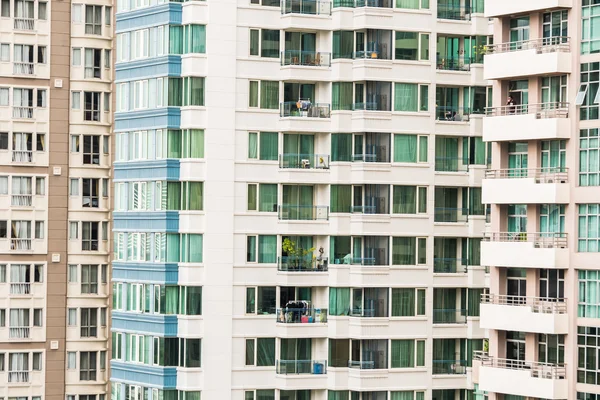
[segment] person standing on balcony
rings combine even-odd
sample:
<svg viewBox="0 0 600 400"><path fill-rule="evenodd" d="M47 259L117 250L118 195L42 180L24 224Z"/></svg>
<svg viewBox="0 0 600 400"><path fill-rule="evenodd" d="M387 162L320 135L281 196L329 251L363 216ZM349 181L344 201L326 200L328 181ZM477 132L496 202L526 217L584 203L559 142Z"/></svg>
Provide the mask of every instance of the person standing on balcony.
<svg viewBox="0 0 600 400"><path fill-rule="evenodd" d="M509 95L506 103L508 114L515 114L516 112L516 104L512 96Z"/></svg>

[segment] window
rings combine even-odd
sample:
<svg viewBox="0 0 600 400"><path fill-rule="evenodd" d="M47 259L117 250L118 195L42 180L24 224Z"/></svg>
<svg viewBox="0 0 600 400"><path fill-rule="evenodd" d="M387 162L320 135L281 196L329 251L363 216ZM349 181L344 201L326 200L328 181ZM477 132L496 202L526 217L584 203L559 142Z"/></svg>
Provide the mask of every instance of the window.
<svg viewBox="0 0 600 400"><path fill-rule="evenodd" d="M7 221L5 220L0 220L0 238L7 238Z"/></svg>
<svg viewBox="0 0 600 400"><path fill-rule="evenodd" d="M71 283L77 283L78 279L78 275L77 271L78 267L79 266L70 264L69 266L68 264L68 282Z"/></svg>
<svg viewBox="0 0 600 400"><path fill-rule="evenodd" d="M179 309L179 314L184 315L202 315L202 287L198 286L180 286L179 302L180 300Z"/></svg>
<svg viewBox="0 0 600 400"><path fill-rule="evenodd" d="M84 120L89 121L100 122L100 98L101 92L84 92Z"/></svg>
<svg viewBox="0 0 600 400"><path fill-rule="evenodd" d="M44 227L44 221L35 221L35 239L43 239L45 230Z"/></svg>
<svg viewBox="0 0 600 400"><path fill-rule="evenodd" d="M79 110L81 107L81 92L75 91L71 93L73 94L72 95L71 108L75 110Z"/></svg>
<svg viewBox="0 0 600 400"><path fill-rule="evenodd" d="M391 368L404 368L425 367L425 340L414 340L411 339L407 340L391 340Z"/></svg>
<svg viewBox="0 0 600 400"><path fill-rule="evenodd" d="M275 338L258 338L256 339L246 339L245 354L245 366L256 366L260 367L265 366L275 366Z"/></svg>
<svg viewBox="0 0 600 400"><path fill-rule="evenodd" d="M37 52L37 63L40 64L46 64L47 62L47 47L38 45Z"/></svg>
<svg viewBox="0 0 600 400"><path fill-rule="evenodd" d="M84 67L84 78L101 78L101 59L102 49L85 48Z"/></svg>
<svg viewBox="0 0 600 400"><path fill-rule="evenodd" d="M429 9L430 4L430 0L397 0L395 1L396 5L396 8L407 9ZM337 1L341 1L339 0L334 0Z"/></svg>
<svg viewBox="0 0 600 400"><path fill-rule="evenodd" d="M393 213L404 214L408 214L427 213L427 187L419 186L420 187L412 186L395 186L393 188L393 205L392 209Z"/></svg>
<svg viewBox="0 0 600 400"><path fill-rule="evenodd" d="M68 308L67 317L67 325L70 326L77 326L77 309L75 308Z"/></svg>
<svg viewBox="0 0 600 400"><path fill-rule="evenodd" d="M600 7L595 1L585 0L582 3L582 33L581 54L592 54L600 52L600 37L594 28L600 21L599 11Z"/></svg>
<svg viewBox="0 0 600 400"><path fill-rule="evenodd" d="M277 184L248 184L248 191L247 189L248 198L247 203L249 211L270 212L276 212L277 210L278 189Z"/></svg>
<svg viewBox="0 0 600 400"><path fill-rule="evenodd" d="M392 242L392 265L409 265L426 264L426 238L402 237L393 237Z"/></svg>
<svg viewBox="0 0 600 400"><path fill-rule="evenodd" d="M423 85L404 83L395 83L394 111L411 112L424 111L428 111L428 85Z"/></svg>
<svg viewBox="0 0 600 400"><path fill-rule="evenodd" d="M10 5L10 0L2 0L0 3L0 17L3 17L10 18L11 14L10 12L11 8Z"/></svg>
<svg viewBox="0 0 600 400"><path fill-rule="evenodd" d="M249 132L248 149L248 159L258 159L268 161L274 161L278 160L278 132Z"/></svg>
<svg viewBox="0 0 600 400"><path fill-rule="evenodd" d="M276 291L275 287L259 287L257 288L247 288L247 313L256 313L260 315L274 314L276 305ZM256 299L251 295L256 294Z"/></svg>
<svg viewBox="0 0 600 400"><path fill-rule="evenodd" d="M44 108L46 107L46 90L38 89L37 90L37 107Z"/></svg>
<svg viewBox="0 0 600 400"><path fill-rule="evenodd" d="M580 67L580 75L581 85L577 94L575 101L577 105L580 105L580 120L595 120L599 119L599 104L595 102L596 96L598 92L600 81L600 62L593 62L591 63L582 63Z"/></svg>
<svg viewBox="0 0 600 400"><path fill-rule="evenodd" d="M192 24L188 25L183 25L183 52L187 54L190 53L206 53L206 27L203 25Z"/></svg>
<svg viewBox="0 0 600 400"><path fill-rule="evenodd" d="M110 49L105 49L104 52L104 67L108 69L112 67L111 66L112 62L111 63L112 58L112 54Z"/></svg>
<svg viewBox="0 0 600 400"><path fill-rule="evenodd" d="M81 265L81 294L98 294L98 265Z"/></svg>
<svg viewBox="0 0 600 400"><path fill-rule="evenodd" d="M183 106L204 106L204 90L205 78L201 77L183 77Z"/></svg>
<svg viewBox="0 0 600 400"><path fill-rule="evenodd" d="M44 152L45 150L45 134L41 133L37 133L36 136L36 151Z"/></svg>
<svg viewBox="0 0 600 400"><path fill-rule="evenodd" d="M277 263L277 236L273 235L261 235L259 236L247 236L247 262L270 263Z"/></svg>
<svg viewBox="0 0 600 400"><path fill-rule="evenodd" d="M421 162L427 162L428 158L428 136L420 135L416 135L396 134L394 137L394 147L393 152L394 158L394 162L412 163Z"/></svg>
<svg viewBox="0 0 600 400"><path fill-rule="evenodd" d="M42 1L38 2L38 19L42 20L46 20L47 18L47 2L40 2Z"/></svg>
<svg viewBox="0 0 600 400"><path fill-rule="evenodd" d="M395 31L395 60L418 60L425 61L429 60L429 34L425 33Z"/></svg>
<svg viewBox="0 0 600 400"><path fill-rule="evenodd" d="M425 309L426 289L400 288L392 288L392 317L404 317L425 316Z"/></svg>
<svg viewBox="0 0 600 400"><path fill-rule="evenodd" d="M579 214L578 221L578 252L599 252L600 232L598 224L600 213L600 204L579 204L578 207Z"/></svg>
<svg viewBox="0 0 600 400"><path fill-rule="evenodd" d="M250 56L257 56L269 58L279 58L280 40L280 34L279 30L257 29L250 29Z"/></svg>
<svg viewBox="0 0 600 400"><path fill-rule="evenodd" d="M347 110L345 111L353 110L353 82L332 82L332 110Z"/></svg>
<svg viewBox="0 0 600 400"><path fill-rule="evenodd" d="M600 149L600 141L597 128L593 128L589 129L584 129L580 130L579 147L579 186L600 186L600 163L599 159Z"/></svg>
<svg viewBox="0 0 600 400"><path fill-rule="evenodd" d="M33 312L33 326L36 327L41 327L43 324L43 320L42 316L43 314L43 310L41 309L34 309Z"/></svg>
<svg viewBox="0 0 600 400"><path fill-rule="evenodd" d="M99 165L100 157L100 136L96 135L83 135L83 164L88 164Z"/></svg>
<svg viewBox="0 0 600 400"><path fill-rule="evenodd" d="M0 150L8 150L8 132L0 132Z"/></svg>
<svg viewBox="0 0 600 400"><path fill-rule="evenodd" d="M179 338L179 348L180 352L179 361L179 366L187 368L201 368L201 339Z"/></svg>
<svg viewBox="0 0 600 400"><path fill-rule="evenodd" d="M8 106L9 104L9 89L0 87L0 106Z"/></svg>
<svg viewBox="0 0 600 400"><path fill-rule="evenodd" d="M80 381L91 381L96 380L96 376L97 362L96 360L97 356L97 352L80 352Z"/></svg>
<svg viewBox="0 0 600 400"><path fill-rule="evenodd" d="M81 337L97 337L97 308L80 308L80 325L81 323L80 333Z"/></svg>
<svg viewBox="0 0 600 400"><path fill-rule="evenodd" d="M89 222L85 221L81 222L82 226L82 251L98 251L98 222Z"/></svg>
<svg viewBox="0 0 600 400"><path fill-rule="evenodd" d="M112 7L108 6L105 6L105 24L106 26L110 26L111 25L112 15Z"/></svg>
<svg viewBox="0 0 600 400"><path fill-rule="evenodd" d="M10 44L6 43L0 43L0 61L5 62L9 62L10 60Z"/></svg>
<svg viewBox="0 0 600 400"><path fill-rule="evenodd" d="M279 109L279 81L249 81L249 107L258 107L262 109L272 109L276 110Z"/></svg>
<svg viewBox="0 0 600 400"><path fill-rule="evenodd" d="M85 34L102 35L102 6L92 5L85 5Z"/></svg>

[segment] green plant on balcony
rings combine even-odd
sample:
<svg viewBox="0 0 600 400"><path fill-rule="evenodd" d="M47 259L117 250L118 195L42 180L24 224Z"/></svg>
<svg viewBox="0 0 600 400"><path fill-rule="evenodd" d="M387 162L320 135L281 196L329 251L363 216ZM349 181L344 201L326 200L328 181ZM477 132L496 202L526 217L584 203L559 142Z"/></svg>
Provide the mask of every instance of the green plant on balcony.
<svg viewBox="0 0 600 400"><path fill-rule="evenodd" d="M284 238L282 245L282 249L288 256L288 264L289 264L297 269L308 269L312 266L313 262L316 257L313 254L315 249L314 247L307 249L298 246L296 242L288 238Z"/></svg>
<svg viewBox="0 0 600 400"><path fill-rule="evenodd" d="M483 56L489 53L490 52L490 48L486 45L475 45L477 46L473 46L474 63L483 63Z"/></svg>

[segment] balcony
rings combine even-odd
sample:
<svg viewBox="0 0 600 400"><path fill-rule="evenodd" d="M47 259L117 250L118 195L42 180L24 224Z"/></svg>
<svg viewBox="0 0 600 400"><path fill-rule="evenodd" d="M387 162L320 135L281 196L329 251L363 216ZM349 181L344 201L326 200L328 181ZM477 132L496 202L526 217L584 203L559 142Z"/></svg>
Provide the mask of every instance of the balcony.
<svg viewBox="0 0 600 400"><path fill-rule="evenodd" d="M15 194L11 195L11 205L17 207L31 207L32 205L32 195L30 194Z"/></svg>
<svg viewBox="0 0 600 400"><path fill-rule="evenodd" d="M281 375L323 375L327 374L327 360L276 360L276 374Z"/></svg>
<svg viewBox="0 0 600 400"><path fill-rule="evenodd" d="M541 38L522 41L504 43L487 46L487 53L484 57L484 79L491 80L546 75L568 74L572 73L571 60L571 49L569 37L551 37L549 38Z"/></svg>
<svg viewBox="0 0 600 400"><path fill-rule="evenodd" d="M482 297L480 313L480 327L487 329L529 332L548 334L568 334L568 320L566 299L560 298L556 299L548 298L485 294Z"/></svg>
<svg viewBox="0 0 600 400"><path fill-rule="evenodd" d="M521 2L515 1L493 0L485 0L485 13L486 17L498 17L502 16L526 13L530 13L534 11L549 10L557 8L573 8L573 0L529 0Z"/></svg>
<svg viewBox="0 0 600 400"><path fill-rule="evenodd" d="M14 339L29 339L30 337L30 328L28 327L13 327L9 328L9 338Z"/></svg>
<svg viewBox="0 0 600 400"><path fill-rule="evenodd" d="M563 269L569 267L569 252L567 246L567 233L494 232L487 235L481 243L481 265L486 266L510 267L519 268L533 268Z"/></svg>
<svg viewBox="0 0 600 400"><path fill-rule="evenodd" d="M331 67L331 53L310 51L292 50L287 50L281 53L281 66L299 66L322 67Z"/></svg>
<svg viewBox="0 0 600 400"><path fill-rule="evenodd" d="M437 7L437 18L440 19L459 21L469 21L471 18L471 8L468 6L462 6L450 4L441 4L441 1Z"/></svg>
<svg viewBox="0 0 600 400"><path fill-rule="evenodd" d="M524 169L510 169L488 170L482 182L482 203L487 204L564 204L569 202L570 188L568 182L568 169L560 167L548 167L546 168Z"/></svg>
<svg viewBox="0 0 600 400"><path fill-rule="evenodd" d="M298 221L327 221L329 217L329 206L291 205L278 205L278 216L279 220Z"/></svg>
<svg viewBox="0 0 600 400"><path fill-rule="evenodd" d="M462 274L467 273L467 266L468 262L466 258L434 258L434 273L455 274Z"/></svg>
<svg viewBox="0 0 600 400"><path fill-rule="evenodd" d="M468 208L453 208L439 207L435 207L434 214L434 222L447 223L466 223L468 220Z"/></svg>
<svg viewBox="0 0 600 400"><path fill-rule="evenodd" d="M13 74L16 75L34 75L35 70L34 66L35 64L31 62L14 62L13 67Z"/></svg>
<svg viewBox="0 0 600 400"><path fill-rule="evenodd" d="M568 382L566 378L566 368L564 364L552 364L529 361L512 360L492 357L479 353L474 364L479 366L479 389L483 391L535 398L556 399L568 399Z"/></svg>
<svg viewBox="0 0 600 400"><path fill-rule="evenodd" d="M288 153L288 154L279 154L279 168L286 169L330 169L330 156L323 154L304 154Z"/></svg>
<svg viewBox="0 0 600 400"><path fill-rule="evenodd" d="M484 142L499 141L523 141L553 139L567 139L571 137L571 130L569 114L569 103L559 102L548 102L550 103L530 104L487 108L487 115L483 121L483 138Z"/></svg>
<svg viewBox="0 0 600 400"><path fill-rule="evenodd" d="M432 375L466 375L467 371L467 360L432 360Z"/></svg>
<svg viewBox="0 0 600 400"><path fill-rule="evenodd" d="M15 17L14 20L14 30L19 31L33 31L35 27L35 19L33 18L19 18Z"/></svg>
<svg viewBox="0 0 600 400"><path fill-rule="evenodd" d="M291 14L315 15L322 16L330 16L331 14L332 5L330 0L281 0L281 11L282 15Z"/></svg>
<svg viewBox="0 0 600 400"><path fill-rule="evenodd" d="M391 8L393 7L392 2L392 0L354 0L354 7L358 8L363 7L384 8Z"/></svg>
<svg viewBox="0 0 600 400"><path fill-rule="evenodd" d="M460 71L467 72L471 70L471 66L475 61L475 59L471 57L467 57L463 56L463 57L450 58L446 58L438 57L436 66L437 70L448 71Z"/></svg>
<svg viewBox="0 0 600 400"><path fill-rule="evenodd" d="M467 309L433 309L433 324L467 324Z"/></svg>
<svg viewBox="0 0 600 400"><path fill-rule="evenodd" d="M33 119L34 117L34 107L20 106L13 106L13 110L12 114L13 118L18 119Z"/></svg>
<svg viewBox="0 0 600 400"><path fill-rule="evenodd" d="M322 324L327 323L327 308L292 308L287 307L283 308L276 309L277 323L286 324Z"/></svg>
<svg viewBox="0 0 600 400"><path fill-rule="evenodd" d="M299 118L330 118L330 104L320 103L311 103L310 99L306 99L295 102L285 102L280 104L280 118L287 118L292 117Z"/></svg>
<svg viewBox="0 0 600 400"><path fill-rule="evenodd" d="M299 257L283 256L278 258L278 271L285 272L324 272L328 271L328 258L324 257L316 258L311 255L304 257Z"/></svg>

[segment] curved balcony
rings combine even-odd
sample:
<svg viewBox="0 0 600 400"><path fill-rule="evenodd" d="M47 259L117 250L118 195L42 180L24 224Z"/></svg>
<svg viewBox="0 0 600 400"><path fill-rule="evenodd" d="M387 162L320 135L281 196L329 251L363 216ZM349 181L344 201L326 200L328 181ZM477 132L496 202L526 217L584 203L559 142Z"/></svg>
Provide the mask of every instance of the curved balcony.
<svg viewBox="0 0 600 400"><path fill-rule="evenodd" d="M487 170L482 183L482 202L486 204L561 204L568 203L570 188L568 182L568 169L561 167L544 167L546 168L523 169L516 168L508 169Z"/></svg>
<svg viewBox="0 0 600 400"><path fill-rule="evenodd" d="M568 334L567 301L563 298L548 298L502 295L489 294L483 294L480 311L480 327L487 329L530 332L548 334Z"/></svg>
<svg viewBox="0 0 600 400"><path fill-rule="evenodd" d="M535 398L556 399L568 399L568 384L565 364L554 364L531 361L514 360L491 357L484 353L478 351L475 355L474 367L478 369L479 388L483 391Z"/></svg>
<svg viewBox="0 0 600 400"><path fill-rule="evenodd" d="M536 11L549 10L557 8L573 8L573 0L538 0L516 1L494 0L485 0L485 17L497 17L516 14L529 13Z"/></svg>
<svg viewBox="0 0 600 400"><path fill-rule="evenodd" d="M279 220L310 221L327 221L329 218L329 206L294 205L284 205L278 205L278 216Z"/></svg>
<svg viewBox="0 0 600 400"><path fill-rule="evenodd" d="M325 154L309 154L289 153L279 154L279 168L286 169L300 169L304 170L309 169L330 169L330 156Z"/></svg>
<svg viewBox="0 0 600 400"><path fill-rule="evenodd" d="M327 374L327 360L276 360L276 374L281 375L323 375Z"/></svg>
<svg viewBox="0 0 600 400"><path fill-rule="evenodd" d="M331 16L332 4L330 0L281 0L281 15L294 14L326 16Z"/></svg>
<svg viewBox="0 0 600 400"><path fill-rule="evenodd" d="M283 256L278 258L278 271L287 272L324 272L328 271L328 258L326 257L316 258L311 255L304 257Z"/></svg>
<svg viewBox="0 0 600 400"><path fill-rule="evenodd" d="M288 324L322 324L327 323L327 308L292 308L286 307L276 309L277 323Z"/></svg>
<svg viewBox="0 0 600 400"><path fill-rule="evenodd" d="M281 66L299 66L322 67L331 67L331 53L311 51L291 50L286 50L281 53Z"/></svg>
<svg viewBox="0 0 600 400"><path fill-rule="evenodd" d="M481 265L486 266L492 266L522 268L542 268L557 269L568 268L569 260L567 233L542 233L520 232L494 232L487 234L481 244Z"/></svg>
<svg viewBox="0 0 600 400"><path fill-rule="evenodd" d="M500 141L523 141L553 139L566 139L571 138L571 130L569 114L569 103L561 102L546 102L548 103L527 104L486 108L487 114L483 121L483 142Z"/></svg>
<svg viewBox="0 0 600 400"><path fill-rule="evenodd" d="M571 49L569 37L551 37L503 43L487 46L487 53L484 57L484 79L490 80L545 75L568 74L572 73L571 60Z"/></svg>

